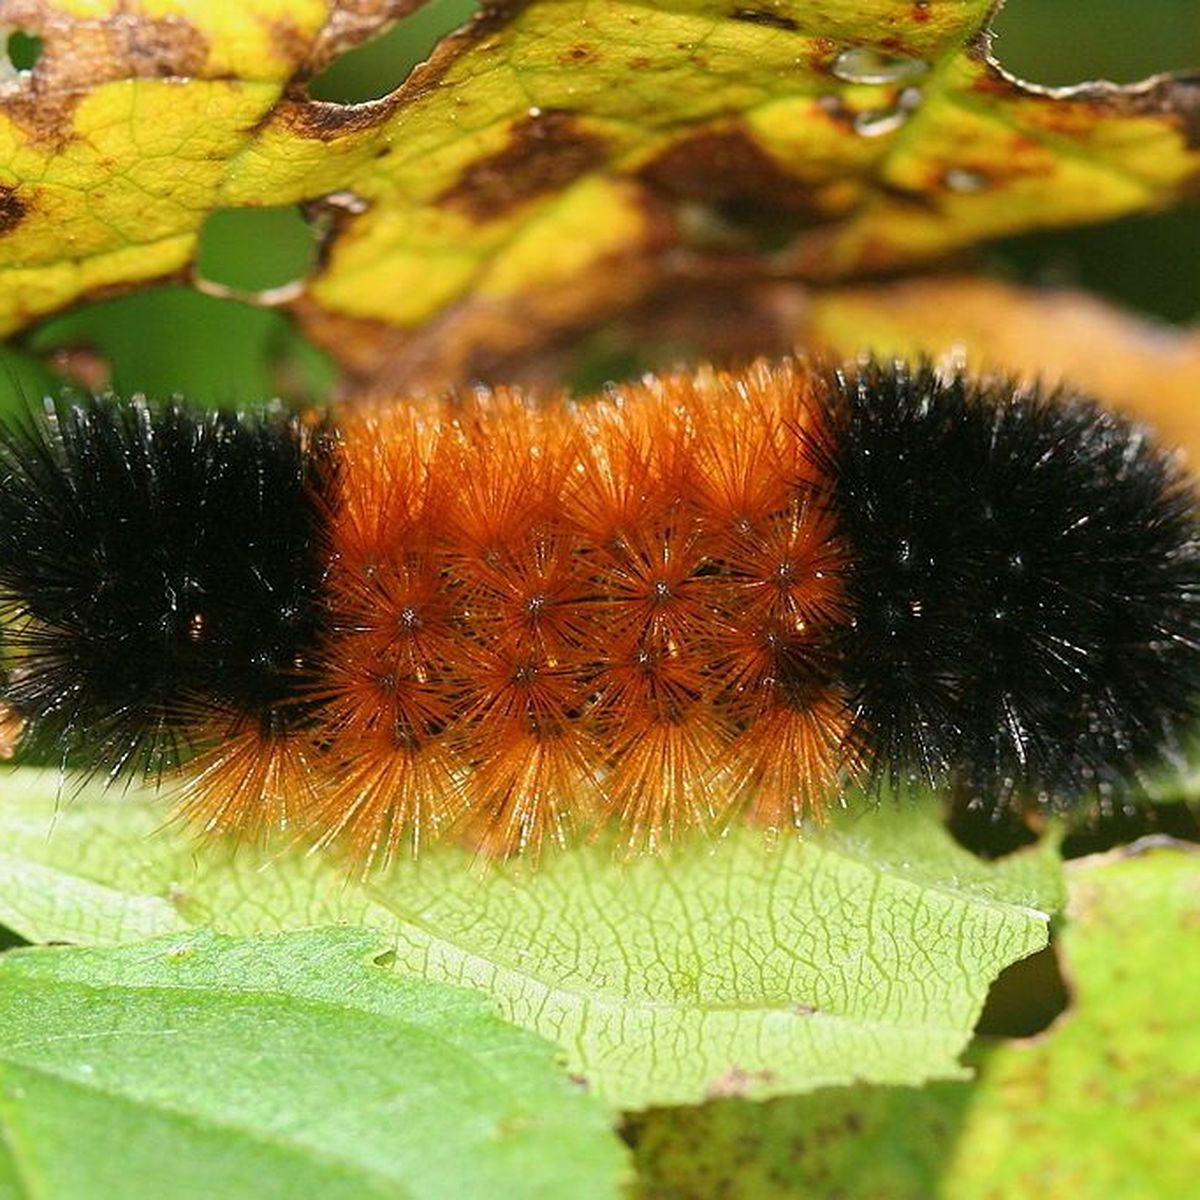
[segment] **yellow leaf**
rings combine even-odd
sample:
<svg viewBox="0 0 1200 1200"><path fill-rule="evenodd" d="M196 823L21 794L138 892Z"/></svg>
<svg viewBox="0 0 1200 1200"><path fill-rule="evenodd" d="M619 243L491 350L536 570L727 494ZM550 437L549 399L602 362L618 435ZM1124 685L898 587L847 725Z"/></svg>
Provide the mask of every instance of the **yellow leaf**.
<svg viewBox="0 0 1200 1200"><path fill-rule="evenodd" d="M977 372L999 372L1029 382L1072 385L1153 425L1166 444L1182 446L1193 463L1200 463L1200 407L1197 403L1197 381L1200 377L1200 331L1188 332L1136 318L1078 292L1024 289L996 281L954 277L917 279L900 283L827 290L809 298L803 330L795 333L833 357L849 357L867 349L883 356L928 356L936 361L960 363Z"/></svg>
<svg viewBox="0 0 1200 1200"><path fill-rule="evenodd" d="M1160 208L1195 190L1200 171L1195 80L1160 77L1134 87L1033 88L1008 76L988 57L986 28L994 0L761 0L736 8L711 0L539 0L487 6L481 18L446 41L402 86L376 102L343 105L311 100L303 82L337 53L417 5L405 0L7 0L2 21L44 41L37 64L0 82L0 333L102 290L191 272L200 228L214 208L307 202L332 214L317 267L286 294L307 330L357 368L388 356L400 381L438 383L480 371L665 292L730 277L826 281L928 261L994 236Z"/></svg>

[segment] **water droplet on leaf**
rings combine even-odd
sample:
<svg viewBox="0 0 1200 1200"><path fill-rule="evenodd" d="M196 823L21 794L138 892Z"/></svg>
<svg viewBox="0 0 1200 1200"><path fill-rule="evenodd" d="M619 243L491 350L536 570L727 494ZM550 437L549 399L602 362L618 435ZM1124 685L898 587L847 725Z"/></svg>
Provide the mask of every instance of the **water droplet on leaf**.
<svg viewBox="0 0 1200 1200"><path fill-rule="evenodd" d="M963 168L950 168L944 173L943 180L946 187L952 191L966 194L979 192L985 189L987 185L987 178L979 172Z"/></svg>
<svg viewBox="0 0 1200 1200"><path fill-rule="evenodd" d="M888 55L867 47L853 47L842 51L837 57L831 69L836 77L850 83L863 84L881 84L894 83L919 77L928 70L928 64L921 59Z"/></svg>

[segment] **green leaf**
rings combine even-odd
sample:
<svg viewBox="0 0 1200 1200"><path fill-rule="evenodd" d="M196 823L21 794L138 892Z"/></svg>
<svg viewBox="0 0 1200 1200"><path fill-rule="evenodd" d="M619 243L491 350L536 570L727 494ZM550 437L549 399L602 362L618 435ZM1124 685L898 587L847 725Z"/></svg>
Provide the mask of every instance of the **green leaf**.
<svg viewBox="0 0 1200 1200"><path fill-rule="evenodd" d="M1070 865L1069 903L1061 950L1074 996L1071 1010L1042 1038L995 1048L984 1060L981 1086L972 1103L949 1176L955 1196L1038 1194L1043 1197L1187 1196L1200 1173L1200 1032L1196 1004L1200 991L1200 856L1194 847L1186 851L1166 849L1130 856L1126 852Z"/></svg>
<svg viewBox="0 0 1200 1200"><path fill-rule="evenodd" d="M701 1106L656 1109L629 1120L625 1131L634 1148L637 1179L633 1200L689 1200L693 1197L720 1197L724 1200L805 1200L839 1196L849 1200L960 1200L959 1194L940 1190L941 1176L954 1145L972 1089L966 1082L933 1082L919 1088L858 1086L826 1089L804 1096L782 1097L759 1104L733 1099L716 1101ZM1014 1200L1023 1194L996 1190L991 1200Z"/></svg>
<svg viewBox="0 0 1200 1200"><path fill-rule="evenodd" d="M1070 898L1061 943L1064 972L1072 984L1072 1004L1044 1034L1010 1042L980 1042L976 1083L938 1083L919 1090L863 1087L825 1091L757 1106L735 1101L648 1113L632 1127L641 1196L654 1199L715 1194L735 1200L782 1200L814 1194L913 1200L942 1196L965 1200L1036 1195L1044 1199L1181 1197L1192 1194L1200 1168L1200 1024L1196 1019L1196 998L1200 993L1200 854L1195 847L1115 854L1068 864Z"/></svg>
<svg viewBox="0 0 1200 1200"><path fill-rule="evenodd" d="M360 930L317 930L243 940L200 931L112 949L33 948L0 956L0 1194L73 1200L142 1200L319 1196L324 1200L462 1196L616 1197L625 1157L600 1106L555 1070L549 1045L500 1021L482 999L465 991L394 976L370 962L385 948L378 934Z"/></svg>
<svg viewBox="0 0 1200 1200"><path fill-rule="evenodd" d="M179 830L161 830L163 807L145 798L107 799L91 789L61 808L55 775L25 771L5 776L0 818L0 920L32 940L120 941L132 932L203 925L240 933L335 922L377 927L394 936L397 969L432 980L469 985L489 993L509 1021L541 1033L564 1049L571 1067L618 1107L695 1102L711 1094L771 1095L860 1080L914 1083L963 1074L958 1062L992 979L1004 966L1045 946L1049 915L1060 904L1057 856L1052 844L997 864L985 864L952 843L932 812L912 807L870 810L771 848L756 830L738 830L714 846L695 842L668 856L624 862L599 844L547 857L541 867L476 868L464 853L445 848L357 885L329 857L196 851Z"/></svg>

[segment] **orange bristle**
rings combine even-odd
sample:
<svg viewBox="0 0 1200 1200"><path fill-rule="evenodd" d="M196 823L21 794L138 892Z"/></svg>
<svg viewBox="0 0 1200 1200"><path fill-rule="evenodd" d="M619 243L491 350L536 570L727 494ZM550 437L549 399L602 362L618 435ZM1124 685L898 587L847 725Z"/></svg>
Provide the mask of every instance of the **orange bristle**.
<svg viewBox="0 0 1200 1200"><path fill-rule="evenodd" d="M467 690L456 737L463 757L475 767L471 783L473 821L482 844L492 853L508 854L529 849L536 854L545 838L561 843L570 827L595 810L596 788L593 774L597 751L580 716L583 704L577 672L571 666L538 649L500 643L497 648L471 648L468 673L472 681Z"/></svg>
<svg viewBox="0 0 1200 1200"><path fill-rule="evenodd" d="M211 725L206 747L184 767L180 815L207 833L233 833L247 840L264 840L280 834L296 835L311 828L318 780L323 777L320 755L308 731L274 731L263 728L260 722L231 718L227 725Z"/></svg>
<svg viewBox="0 0 1200 1200"><path fill-rule="evenodd" d="M341 466L351 477L340 480L334 509L328 519L336 525L336 565L349 564L353 570L391 556L387 552L402 545L423 519L427 521L436 508L434 463L437 446L444 440L442 421L437 410L405 404L364 406L347 412L339 421L342 445Z"/></svg>
<svg viewBox="0 0 1200 1200"><path fill-rule="evenodd" d="M676 708L670 715L644 713L621 722L613 732L611 750L614 766L605 781L607 797L606 815L616 827L618 839L632 850L653 850L690 828L710 829L732 797L722 797L722 777L727 769L728 741L710 709L696 702Z"/></svg>
<svg viewBox="0 0 1200 1200"><path fill-rule="evenodd" d="M673 643L651 638L635 641L611 654L599 674L600 695L594 715L609 753L610 768L604 780L606 815L617 823L623 840L632 847L651 847L690 826L709 827L722 804L714 781L724 768L729 738L714 707L706 703L707 665L701 656L683 655Z"/></svg>
<svg viewBox="0 0 1200 1200"><path fill-rule="evenodd" d="M608 821L630 848L656 847L690 827L715 828L737 807L769 826L794 823L837 784L845 706L824 672L830 630L846 619L840 585L843 557L820 497L811 396L801 376L791 367L734 377L711 371L630 384L587 406L551 401L538 405L511 391L469 393L437 406L375 405L342 419L335 495L329 512L327 593L330 631L310 698L322 757L315 767L318 795L304 805L308 832L320 844L335 841L368 866L456 830L490 856L530 853ZM218 772L228 779L234 761L227 756Z"/></svg>
<svg viewBox="0 0 1200 1200"><path fill-rule="evenodd" d="M316 844L342 843L354 861L366 866L388 864L407 842L414 856L425 843L436 841L460 817L466 806L463 766L444 736L406 737L399 727L394 733L381 729L376 737L349 736L338 740L337 766L312 809L313 827L320 832Z"/></svg>
<svg viewBox="0 0 1200 1200"><path fill-rule="evenodd" d="M634 534L677 504L688 475L688 430L667 390L653 383L614 390L604 400L581 409L575 421L579 428L578 457L569 476L561 516L595 545L610 546Z"/></svg>
<svg viewBox="0 0 1200 1200"><path fill-rule="evenodd" d="M594 554L593 581L597 596L597 619L592 629L602 645L649 639L672 643L677 653L703 662L713 631L714 597L712 580L702 573L709 559L704 552L703 532L691 517L681 512L668 519L622 536L618 542Z"/></svg>
<svg viewBox="0 0 1200 1200"><path fill-rule="evenodd" d="M541 411L515 392L501 390L494 393L475 392L462 403L442 439L431 470L447 497L444 537L447 550L470 570L476 561L488 563L504 545L521 545L526 537L556 518L563 481L573 461L575 431L556 406Z"/></svg>
<svg viewBox="0 0 1200 1200"><path fill-rule="evenodd" d="M835 794L840 769L849 766L844 745L847 722L841 698L835 692L796 707L776 691L732 745L730 760L730 783L732 792L753 822L771 830L799 826L806 815L819 817L828 798Z"/></svg>
<svg viewBox="0 0 1200 1200"><path fill-rule="evenodd" d="M586 576L579 570L579 557L585 545L565 531L547 529L529 534L524 542L498 547L488 559L461 571L471 581L464 597L464 620L472 635L485 642L569 655L589 644L593 637L595 601Z"/></svg>

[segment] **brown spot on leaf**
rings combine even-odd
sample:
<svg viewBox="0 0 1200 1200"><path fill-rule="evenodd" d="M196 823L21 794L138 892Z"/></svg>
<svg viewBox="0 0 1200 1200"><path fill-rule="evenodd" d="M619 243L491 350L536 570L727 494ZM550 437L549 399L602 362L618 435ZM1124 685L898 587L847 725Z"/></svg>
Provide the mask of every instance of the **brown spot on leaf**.
<svg viewBox="0 0 1200 1200"><path fill-rule="evenodd" d="M0 109L32 139L61 146L72 138L74 110L87 93L102 84L121 79L204 77L210 49L204 36L184 17L132 17L122 9L91 20L61 13L35 0L15 0L5 11L5 21L41 37L43 49L34 69L21 77L20 86L0 100Z"/></svg>
<svg viewBox="0 0 1200 1200"><path fill-rule="evenodd" d="M272 111L264 115L263 123L280 124L297 135L324 141L332 141L356 133L378 127L390 117L398 102L397 93L377 100L358 104L341 104L293 96L281 100Z"/></svg>
<svg viewBox="0 0 1200 1200"><path fill-rule="evenodd" d="M1123 86L1104 82L1090 83L1059 90L1052 104L1043 104L1036 112L1043 126L1065 135L1086 138L1099 123L1110 117L1133 116L1159 117L1180 126L1186 150L1200 150L1200 74L1154 76L1143 83ZM1039 98L1039 91L1004 73L990 57L987 39L979 37L967 47L967 54L983 68L971 83L971 90L994 101L1026 101Z"/></svg>
<svg viewBox="0 0 1200 1200"><path fill-rule="evenodd" d="M1182 127L1186 147L1190 150L1200 150L1200 75L1177 77L1170 82L1168 97L1168 109L1179 121Z"/></svg>
<svg viewBox="0 0 1200 1200"><path fill-rule="evenodd" d="M1042 129L1086 141L1107 120L1136 117L1154 118L1179 127L1187 151L1200 150L1200 75L1159 75L1138 84L1118 85L1106 82L1088 83L1059 90L1051 104L1041 103L1036 109L1030 108L1028 118ZM984 69L971 84L973 91L998 101L1029 101L1041 98L1038 91L1004 74L989 58L982 63Z"/></svg>
<svg viewBox="0 0 1200 1200"><path fill-rule="evenodd" d="M733 10L730 14L731 19L742 22L760 25L791 32L797 31L798 26L795 20L769 10L746 7L741 7Z"/></svg>
<svg viewBox="0 0 1200 1200"><path fill-rule="evenodd" d="M456 181L438 196L437 202L444 206L456 208L479 221L490 220L535 197L560 190L606 161L607 146L602 138L582 128L574 115L565 111L551 110L527 117L513 124L508 144L499 152L466 167Z"/></svg>
<svg viewBox="0 0 1200 1200"><path fill-rule="evenodd" d="M0 236L7 234L19 225L24 218L28 210L28 206L14 187L0 185Z"/></svg>
<svg viewBox="0 0 1200 1200"><path fill-rule="evenodd" d="M661 257L673 246L674 224L670 210L650 196L641 196L644 224L640 234L627 245L594 262L583 276L529 289L505 302L470 298L446 308L417 328L402 329L382 321L351 318L325 308L306 294L290 302L290 312L311 339L334 354L345 371L344 395L436 392L473 381L496 383L518 380L529 385L547 381L538 364L548 348L578 345L582 331L637 302L661 275Z"/></svg>
<svg viewBox="0 0 1200 1200"><path fill-rule="evenodd" d="M110 21L106 27L109 53L114 60L125 63L129 71L136 77L175 77L188 78L202 74L208 55L207 41L199 31L184 18L168 16L156 19L143 18L135 21Z"/></svg>
<svg viewBox="0 0 1200 1200"><path fill-rule="evenodd" d="M313 270L318 273L326 268L333 248L353 220L368 210L369 204L353 190L345 189L327 194L301 204L301 211L317 241L317 254Z"/></svg>
<svg viewBox="0 0 1200 1200"><path fill-rule="evenodd" d="M210 51L205 36L185 18L177 16L131 18L120 11L96 20L67 20L47 26L44 35L44 51L37 68L45 89L90 88L110 80L130 78L203 78Z"/></svg>
<svg viewBox="0 0 1200 1200"><path fill-rule="evenodd" d="M34 87L31 91L12 95L0 102L0 109L31 141L44 143L60 148L74 137L73 120L75 110L86 93L78 91L46 95L40 88Z"/></svg>
<svg viewBox="0 0 1200 1200"><path fill-rule="evenodd" d="M813 208L811 190L806 184L790 175L762 149L749 132L733 124L722 129L706 131L675 144L641 170L642 179L657 190L677 200L698 201L723 210L726 216L736 220L742 215L759 218L783 214L809 214Z"/></svg>
<svg viewBox="0 0 1200 1200"><path fill-rule="evenodd" d="M711 1099L743 1098L748 1095L755 1084L768 1084L775 1078L774 1073L768 1070L748 1071L735 1065L713 1080L706 1090L706 1098Z"/></svg>
<svg viewBox="0 0 1200 1200"><path fill-rule="evenodd" d="M559 61L564 65L593 65L600 61L600 55L596 47L586 44L580 43L571 47L559 56Z"/></svg>
<svg viewBox="0 0 1200 1200"><path fill-rule="evenodd" d="M312 38L296 23L285 17L264 22L273 49L281 58L298 68L310 58L313 48ZM328 29L328 24L322 33L323 37Z"/></svg>

